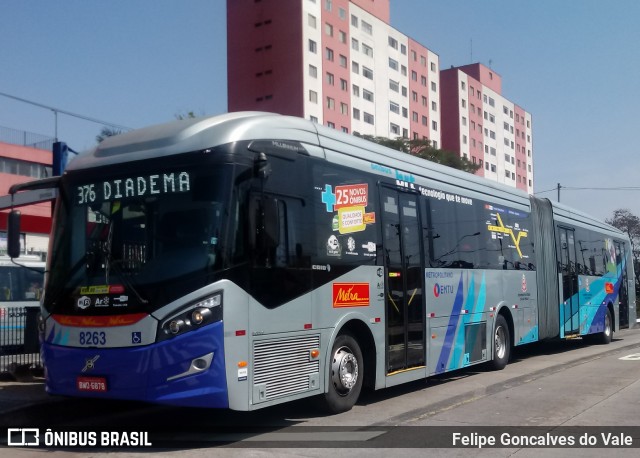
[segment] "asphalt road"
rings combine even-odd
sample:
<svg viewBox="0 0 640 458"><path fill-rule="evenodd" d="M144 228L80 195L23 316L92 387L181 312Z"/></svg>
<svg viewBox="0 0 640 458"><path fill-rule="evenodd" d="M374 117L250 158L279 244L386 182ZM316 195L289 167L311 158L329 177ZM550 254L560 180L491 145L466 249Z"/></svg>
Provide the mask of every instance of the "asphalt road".
<svg viewBox="0 0 640 458"><path fill-rule="evenodd" d="M608 346L588 345L579 340L535 344L516 349L513 359L503 371L494 372L480 366L381 391L366 393L350 412L331 416L323 415L307 400L252 412L213 411L167 407L127 402L55 398L43 396L41 382L21 383L0 382L0 441L5 428L35 427L96 433L98 442L102 431L147 431L155 452L167 456L294 456L423 456L580 456L602 456L606 449L581 446L579 440L596 440L595 447L603 447L605 441L630 442L634 448L624 447L609 451L617 456L637 456L640 452L640 330L625 330L615 334L613 342ZM70 450L56 449L55 455L128 456L144 453L145 449L76 449ZM0 456L39 456L43 449L0 448ZM522 440L539 440L534 445L569 442L565 448L556 449L527 446ZM502 448L479 447L483 441L490 441L492 436ZM456 447L451 449L455 434Z"/></svg>

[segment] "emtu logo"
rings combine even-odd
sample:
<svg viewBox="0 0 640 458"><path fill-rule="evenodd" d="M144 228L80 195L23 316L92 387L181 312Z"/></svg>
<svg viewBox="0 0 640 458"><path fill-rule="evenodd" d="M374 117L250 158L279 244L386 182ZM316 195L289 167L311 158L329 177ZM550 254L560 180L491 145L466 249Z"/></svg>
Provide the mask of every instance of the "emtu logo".
<svg viewBox="0 0 640 458"><path fill-rule="evenodd" d="M434 285L433 292L435 297L437 298L441 295L452 294L454 294L454 287L451 285L441 285L437 283Z"/></svg>

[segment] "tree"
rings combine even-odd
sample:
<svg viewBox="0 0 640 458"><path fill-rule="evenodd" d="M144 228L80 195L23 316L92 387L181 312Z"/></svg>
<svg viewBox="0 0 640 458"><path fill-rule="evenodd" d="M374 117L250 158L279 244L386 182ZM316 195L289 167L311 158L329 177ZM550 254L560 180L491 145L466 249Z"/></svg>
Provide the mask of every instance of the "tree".
<svg viewBox="0 0 640 458"><path fill-rule="evenodd" d="M362 138L387 147L418 157L470 173L474 173L479 169L480 165L471 162L465 158L461 158L457 153L450 151L434 148L429 139L418 140L416 139L412 140L404 138L391 139L384 137L379 137L368 135L363 135L353 134Z"/></svg>
<svg viewBox="0 0 640 458"><path fill-rule="evenodd" d="M610 219L606 219L605 222L615 227L624 232L630 237L631 249L635 267L639 267L640 253L640 218L627 209L616 209L613 213L613 217ZM640 268L636 268L635 272L636 278L636 284L640 286Z"/></svg>
<svg viewBox="0 0 640 458"><path fill-rule="evenodd" d="M101 130L99 135L96 136L96 140L99 144L100 143L107 138L113 136L119 135L123 133L123 131L121 130L104 126Z"/></svg>

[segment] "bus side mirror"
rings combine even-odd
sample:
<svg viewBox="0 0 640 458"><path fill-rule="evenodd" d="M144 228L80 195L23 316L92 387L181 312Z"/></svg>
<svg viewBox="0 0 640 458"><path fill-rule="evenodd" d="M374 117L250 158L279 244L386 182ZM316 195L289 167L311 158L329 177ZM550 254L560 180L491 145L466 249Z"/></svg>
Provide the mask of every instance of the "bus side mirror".
<svg viewBox="0 0 640 458"><path fill-rule="evenodd" d="M21 212L17 210L12 210L8 216L8 223L7 246L7 250L8 254L11 258L15 258L19 257L21 253L20 238L20 224Z"/></svg>

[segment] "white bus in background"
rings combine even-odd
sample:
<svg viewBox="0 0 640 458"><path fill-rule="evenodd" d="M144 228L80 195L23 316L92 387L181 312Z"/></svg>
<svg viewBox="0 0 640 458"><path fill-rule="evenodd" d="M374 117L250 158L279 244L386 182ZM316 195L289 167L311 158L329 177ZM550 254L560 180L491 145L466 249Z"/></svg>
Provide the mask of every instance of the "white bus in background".
<svg viewBox="0 0 640 458"><path fill-rule="evenodd" d="M26 307L39 307L43 288L45 264L38 256L24 256L16 258L13 263L8 256L0 256L0 353L16 346L23 344L25 323L25 318L27 314Z"/></svg>

